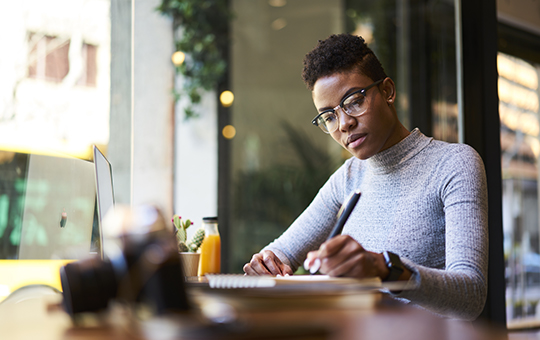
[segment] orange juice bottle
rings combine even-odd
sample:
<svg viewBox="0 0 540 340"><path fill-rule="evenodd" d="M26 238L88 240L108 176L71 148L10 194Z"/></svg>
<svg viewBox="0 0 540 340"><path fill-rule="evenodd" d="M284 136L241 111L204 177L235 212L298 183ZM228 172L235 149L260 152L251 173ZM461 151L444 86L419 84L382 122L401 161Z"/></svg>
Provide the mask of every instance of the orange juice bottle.
<svg viewBox="0 0 540 340"><path fill-rule="evenodd" d="M218 227L218 222L217 217L205 217L203 220L203 225L205 232L205 236L200 248L200 257L198 273L199 276L203 276L208 273L213 274L220 273L221 269L221 242Z"/></svg>

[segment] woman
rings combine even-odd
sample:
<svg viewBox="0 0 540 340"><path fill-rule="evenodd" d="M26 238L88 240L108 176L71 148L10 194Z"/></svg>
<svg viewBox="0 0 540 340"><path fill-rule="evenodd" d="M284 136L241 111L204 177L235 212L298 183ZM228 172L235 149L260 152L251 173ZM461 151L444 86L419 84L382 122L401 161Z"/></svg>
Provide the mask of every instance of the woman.
<svg viewBox="0 0 540 340"><path fill-rule="evenodd" d="M304 262L308 268L321 261L320 272L328 275L363 278L376 276L389 281L406 281L406 289L392 295L446 316L474 320L481 312L486 301L488 252L487 233L487 192L484 166L478 154L469 146L438 141L423 135L417 128L410 132L399 122L394 104L396 97L395 84L385 73L377 58L360 37L347 34L331 36L317 45L304 59L303 79L309 89L318 112L313 122L353 155L331 176L310 205L282 235L253 257L243 270L250 275L291 275ZM336 214L347 197L356 189L362 193L340 236L325 241L336 220Z"/></svg>

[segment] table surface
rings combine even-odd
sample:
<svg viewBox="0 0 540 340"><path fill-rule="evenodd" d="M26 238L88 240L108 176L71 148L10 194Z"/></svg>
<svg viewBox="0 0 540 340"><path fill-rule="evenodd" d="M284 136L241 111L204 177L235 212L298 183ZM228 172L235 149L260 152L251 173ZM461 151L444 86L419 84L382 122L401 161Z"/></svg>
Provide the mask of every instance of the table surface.
<svg viewBox="0 0 540 340"><path fill-rule="evenodd" d="M0 338L21 340L30 339L53 340L59 339L70 340L113 339L117 340L132 339L136 340L157 339L300 339L416 339L448 339L465 340L469 339L488 340L506 339L505 332L464 322L439 318L423 310L398 303L381 295L371 303L361 304L355 308L351 306L343 307L334 306L326 307L311 305L306 308L286 306L282 308L264 308L229 311L230 306L222 304L217 300L203 308L198 303L196 311L182 315L170 315L160 318L150 317L141 312L136 318L132 312L118 306L105 313L88 315L75 323L63 310L60 305L62 298L62 294L45 286L30 286L15 292L0 304ZM218 324L208 321L209 314L216 311L235 316L228 323ZM197 301L196 296L203 296L205 292L199 291L191 296ZM215 321L220 319L209 315Z"/></svg>

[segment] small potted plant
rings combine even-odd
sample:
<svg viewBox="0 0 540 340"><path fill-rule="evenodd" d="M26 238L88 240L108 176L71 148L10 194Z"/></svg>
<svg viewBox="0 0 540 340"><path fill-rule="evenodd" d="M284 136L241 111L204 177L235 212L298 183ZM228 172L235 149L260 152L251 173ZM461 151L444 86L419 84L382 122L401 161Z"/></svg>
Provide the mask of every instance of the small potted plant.
<svg viewBox="0 0 540 340"><path fill-rule="evenodd" d="M198 251L201 244L204 238L204 229L200 227L188 241L187 236L187 230L193 223L188 219L184 221L180 216L174 215L172 220L175 227L176 236L178 244L178 248L184 271L186 276L197 276L200 254Z"/></svg>

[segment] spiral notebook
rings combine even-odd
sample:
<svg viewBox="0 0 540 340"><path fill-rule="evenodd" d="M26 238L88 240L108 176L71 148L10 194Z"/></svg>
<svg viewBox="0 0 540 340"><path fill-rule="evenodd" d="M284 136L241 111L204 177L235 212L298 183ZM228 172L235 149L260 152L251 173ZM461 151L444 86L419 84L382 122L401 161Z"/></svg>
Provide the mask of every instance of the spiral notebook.
<svg viewBox="0 0 540 340"><path fill-rule="evenodd" d="M210 288L232 289L243 288L266 288L278 286L303 285L316 285L320 287L322 285L329 285L348 286L357 288L372 289L381 288L381 280L375 277L373 278L360 279L337 277L331 277L327 275L303 275L281 276L274 277L270 276L250 276L238 274L207 274L206 277L208 280Z"/></svg>
<svg viewBox="0 0 540 340"><path fill-rule="evenodd" d="M213 306L217 303L229 305L237 312L256 310L281 310L322 308L326 310L330 308L347 308L362 309L371 308L380 300L381 292L381 281L377 278L360 279L331 277L322 275L297 275L281 277L261 276L248 276L237 274L206 274L210 289L205 289L203 294L193 294L194 298L203 306Z"/></svg>

